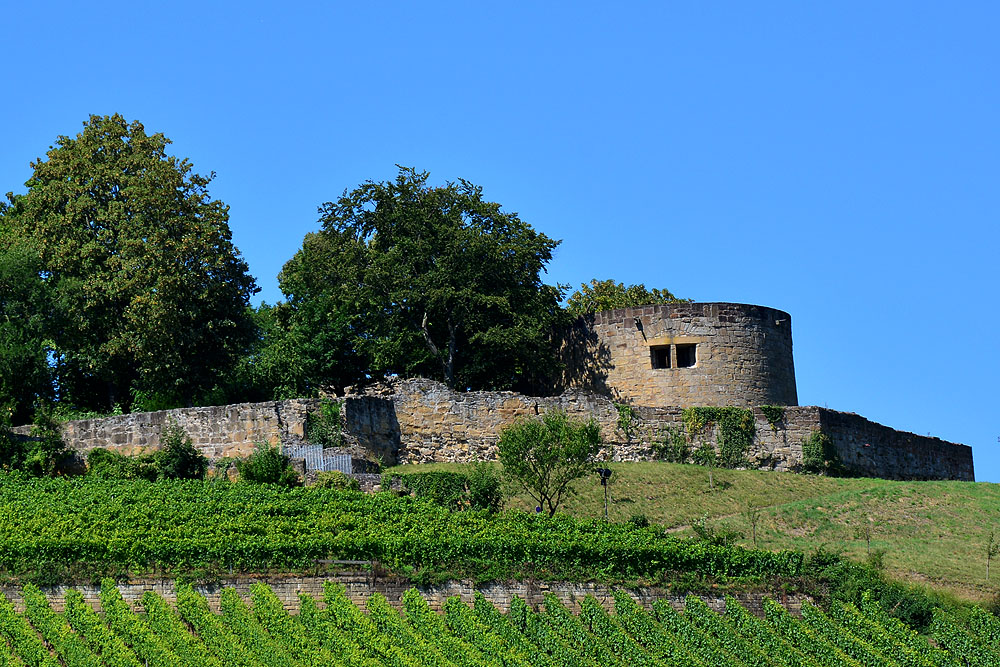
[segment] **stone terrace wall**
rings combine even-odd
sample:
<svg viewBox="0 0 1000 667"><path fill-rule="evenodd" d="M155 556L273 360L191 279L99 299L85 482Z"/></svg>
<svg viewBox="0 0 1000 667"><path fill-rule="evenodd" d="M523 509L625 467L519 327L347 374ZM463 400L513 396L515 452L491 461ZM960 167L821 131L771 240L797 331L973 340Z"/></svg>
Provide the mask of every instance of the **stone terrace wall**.
<svg viewBox="0 0 1000 667"><path fill-rule="evenodd" d="M654 458L654 444L661 442L672 432L685 434L681 407L636 407L639 419L634 438L628 442L617 428L618 413L611 398L575 390L556 397L530 397L511 392L456 392L437 382L419 379L398 383L392 396L400 433L397 463L462 462L493 460L497 457L497 444L501 428L521 418L529 418L557 408L576 418L594 417L600 425L605 448L600 458L615 461L640 461ZM783 420L772 427L760 409L754 409L755 439L746 456L751 467L796 472L802 465L802 444L815 430L823 430L832 440L843 462L851 467L854 473L892 479L974 479L971 447L893 430L852 413L843 413L814 406L786 406ZM717 432L696 435L694 446L705 440L715 444Z"/></svg>
<svg viewBox="0 0 1000 667"><path fill-rule="evenodd" d="M245 598L249 598L251 585L259 581L269 585L289 612L297 612L300 605L298 593L304 593L314 598L322 608L323 584L327 580L344 585L347 596L362 609L366 600L375 593L383 594L394 607L401 609L403 593L414 587L408 580L389 577L375 579L370 572L349 572L332 577L233 578L211 586L196 586L195 590L206 597L212 610L218 613L222 588L231 587ZM574 611L579 611L579 604L586 595L592 595L611 611L613 607L613 588L595 583L530 582L493 583L477 586L467 581L450 581L440 586L416 588L428 601L431 608L440 612L446 599L456 595L471 606L476 592L483 595L502 611L507 611L514 596L518 596L536 609L543 603L546 592L552 594ZM146 591L151 591L175 603L175 582L168 580L139 580L117 585L126 602L135 605ZM786 594L768 595L753 593L736 596L745 607L757 615L763 616L763 599L772 596L796 616L800 616L802 602L808 598ZM633 599L649 609L655 600L664 599L680 611L684 606L684 598L656 588L626 589ZM100 587L95 585L72 586L81 593L86 603L100 612ZM64 611L64 596L69 587L60 586L43 590L56 613ZM0 588L0 592L10 600L18 612L23 612L24 606L19 587L6 585ZM724 597L701 597L716 611L725 611Z"/></svg>
<svg viewBox="0 0 1000 667"><path fill-rule="evenodd" d="M569 391L557 397L531 397L511 392L457 392L436 381L417 379L397 382L392 392L379 395L352 395L343 399L345 454L385 463L468 462L496 459L500 430L519 419L535 417L551 410L561 410L577 419L596 418L605 444L600 460L637 461L655 459L654 446L673 433L685 433L681 407L636 407L639 419L633 438L628 442L617 428L618 412L611 398L583 391ZM755 438L746 456L751 467L795 472L802 465L802 444L814 430L823 430L832 440L842 461L858 474L897 479L974 479L971 448L937 439L896 431L856 415L813 406L784 408L784 419L773 428L759 409L754 408ZM250 455L257 443L299 443L304 438L306 414L317 407L317 400L293 400L141 413L65 423L64 436L68 446L82 455L96 446L133 454L158 447L161 429L173 418L188 434L197 448L210 458ZM717 432L697 434L692 445L717 441Z"/></svg>
<svg viewBox="0 0 1000 667"><path fill-rule="evenodd" d="M209 458L246 456L252 453L256 442L264 442L274 445L304 438L305 414L316 406L317 400L297 399L287 401L237 404L233 405L177 409L157 412L137 413L102 418L66 422L63 426L63 439L71 449L81 454L97 447L109 448L131 455L159 448L161 431L172 419L185 430L196 448ZM14 429L26 434L29 427Z"/></svg>
<svg viewBox="0 0 1000 667"><path fill-rule="evenodd" d="M258 443L278 444L301 443L305 437L306 415L318 406L317 399L295 399L291 400L178 409L66 422L63 426L63 438L69 448L82 455L96 447L110 448L130 456L159 448L161 431L172 420L185 430L196 448L210 459L249 456ZM355 396L343 400L342 413L346 425L343 451L364 458L394 461L399 438L392 402L375 397ZM30 425L13 429L17 433L28 436Z"/></svg>

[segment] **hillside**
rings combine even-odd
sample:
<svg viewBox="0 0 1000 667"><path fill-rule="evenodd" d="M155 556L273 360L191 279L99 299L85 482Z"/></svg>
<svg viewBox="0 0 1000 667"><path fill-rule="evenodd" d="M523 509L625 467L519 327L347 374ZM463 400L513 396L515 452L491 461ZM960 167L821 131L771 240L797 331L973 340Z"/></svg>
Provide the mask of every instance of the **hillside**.
<svg viewBox="0 0 1000 667"><path fill-rule="evenodd" d="M758 546L767 549L793 549L811 552L821 547L861 560L866 556L866 545L860 526L870 523L871 550L884 550L885 571L894 578L924 583L967 599L988 600L1000 592L1000 565L994 568L989 585L985 581L985 554L991 528L1000 531L1000 484L961 482L905 482L863 478L834 478L762 471L713 470L714 490L709 488L708 471L703 467L655 462L609 464L614 473L609 490L609 519L620 523L639 513L681 536L692 535L691 524L706 515L709 528L736 530L746 535L739 543L751 546L750 531L744 512L748 501L764 508L758 531ZM567 500L562 511L579 518L603 516L603 492L595 476L578 484L579 494ZM397 467L408 471L462 469L461 463ZM518 493L506 505L529 510L534 506L526 494Z"/></svg>

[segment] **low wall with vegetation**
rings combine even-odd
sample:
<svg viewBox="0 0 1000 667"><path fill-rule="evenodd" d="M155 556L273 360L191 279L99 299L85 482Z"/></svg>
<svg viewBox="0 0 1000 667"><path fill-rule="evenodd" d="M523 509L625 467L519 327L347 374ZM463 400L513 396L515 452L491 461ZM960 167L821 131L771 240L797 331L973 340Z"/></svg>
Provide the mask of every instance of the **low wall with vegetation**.
<svg viewBox="0 0 1000 667"><path fill-rule="evenodd" d="M713 464L792 471L838 466L849 473L893 479L975 479L971 448L930 437L897 431L856 415L813 406L711 407L633 407L591 392L570 391L556 397L533 397L511 392L456 392L439 383L422 378L397 382L390 390L339 399L342 430L339 445L344 452L384 464L496 460L499 436L504 426L558 409L577 419L593 418L599 423L604 444L601 460L634 461L657 459L708 462L707 453L714 453ZM320 405L316 398L183 409L65 422L62 433L68 446L81 454L98 446L133 454L158 447L161 429L173 419L187 432L196 448L211 459L248 456L260 442L294 444L306 439L307 415ZM807 447L822 432L826 449L818 455Z"/></svg>
<svg viewBox="0 0 1000 667"><path fill-rule="evenodd" d="M391 605L401 610L403 595L411 588L418 590L433 610L440 612L448 598L458 596L465 604L472 605L476 594L482 595L501 611L506 612L515 596L537 609L543 604L546 593L553 595L574 612L579 612L580 602L588 595L592 595L609 610L613 608L613 592L620 588L594 583L516 581L479 584L469 581L450 581L437 586L415 586L405 578L376 576L371 570L345 572L330 576L235 577L210 584L194 585L194 590L205 597L214 613L220 610L221 590L232 587L244 598L250 598L250 587L258 581L267 584L289 612L297 612L300 606L299 593L311 596L323 607L323 584L328 581L343 585L348 598L360 607L375 593L384 595ZM116 584L122 598L134 606L148 590L176 604L176 581L168 579L140 579ZM794 615L801 616L801 605L807 596L793 594L733 593L743 606L759 616L763 616L763 601L767 598L774 598ZM101 611L99 584L42 588L54 611L63 612L65 593L72 588L80 592L85 602L97 611ZM654 600L665 600L678 610L684 609L685 597L660 588L651 587L624 590L645 608L650 608ZM19 586L0 586L0 592L10 600L18 612L23 612L25 606ZM700 595L710 608L720 613L725 609L725 597Z"/></svg>

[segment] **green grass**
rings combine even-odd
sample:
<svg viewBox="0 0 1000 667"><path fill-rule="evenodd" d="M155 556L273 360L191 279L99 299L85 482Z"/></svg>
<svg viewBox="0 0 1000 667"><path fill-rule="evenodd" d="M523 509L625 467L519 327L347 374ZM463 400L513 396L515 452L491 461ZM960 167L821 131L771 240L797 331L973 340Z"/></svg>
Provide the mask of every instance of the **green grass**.
<svg viewBox="0 0 1000 667"><path fill-rule="evenodd" d="M811 552L820 547L864 561L867 548L860 525L870 524L871 550L883 550L886 573L894 578L921 583L965 599L988 600L1000 593L1000 560L993 561L990 583L985 581L985 554L991 528L1000 533L1000 484L961 482L904 482L863 478L834 478L765 471L713 470L714 490L709 488L707 469L692 465L646 462L609 464L614 473L609 488L609 519L620 523L639 513L681 536L692 535L691 524L706 515L708 527L736 530L746 535L739 543L750 546L750 527L744 514L748 501L764 508L758 530L758 546L770 550L793 549ZM604 510L603 491L596 475L577 483L579 493L569 498L560 510L577 517L600 517ZM526 493L510 488L506 506L530 510L535 506ZM407 471L443 469L460 470L463 464L435 464L405 467Z"/></svg>

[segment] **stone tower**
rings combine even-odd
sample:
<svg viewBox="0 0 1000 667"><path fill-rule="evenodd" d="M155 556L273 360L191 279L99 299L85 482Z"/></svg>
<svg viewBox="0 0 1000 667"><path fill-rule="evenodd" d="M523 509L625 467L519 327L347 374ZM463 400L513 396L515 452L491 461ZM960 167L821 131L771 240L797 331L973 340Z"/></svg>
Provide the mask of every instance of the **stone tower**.
<svg viewBox="0 0 1000 667"><path fill-rule="evenodd" d="M571 387L595 390L643 406L709 406L798 405L792 352L791 319L788 313L763 306L728 303L681 303L619 309L601 312L580 319L575 325L566 348L568 372L565 383Z"/></svg>

